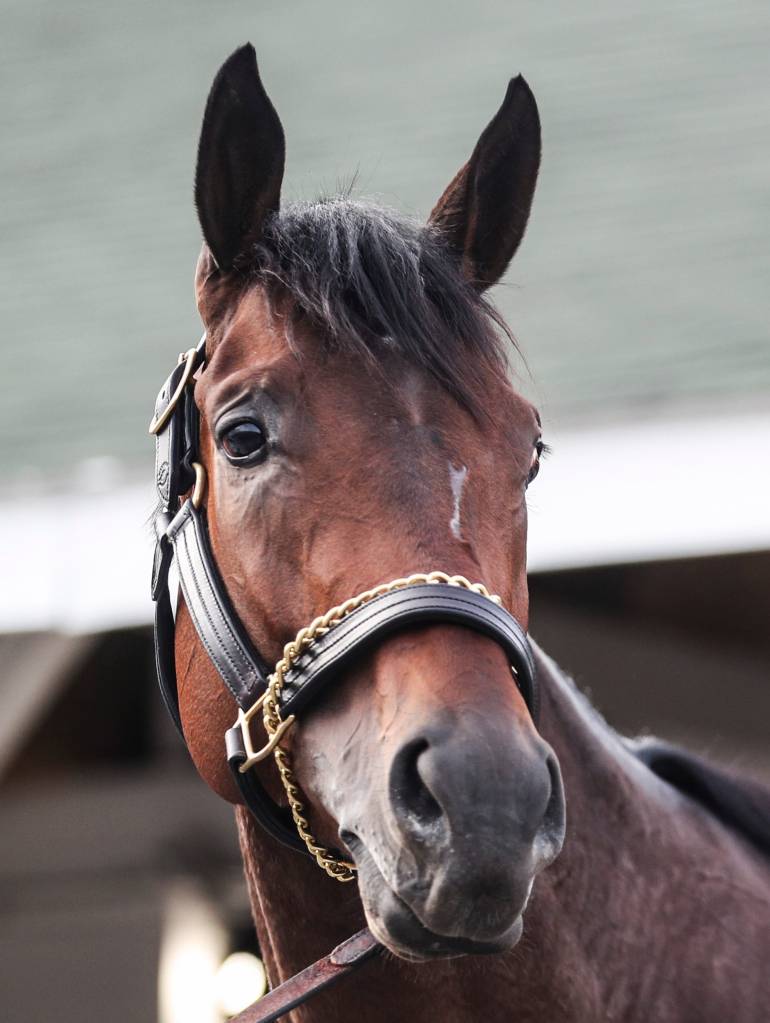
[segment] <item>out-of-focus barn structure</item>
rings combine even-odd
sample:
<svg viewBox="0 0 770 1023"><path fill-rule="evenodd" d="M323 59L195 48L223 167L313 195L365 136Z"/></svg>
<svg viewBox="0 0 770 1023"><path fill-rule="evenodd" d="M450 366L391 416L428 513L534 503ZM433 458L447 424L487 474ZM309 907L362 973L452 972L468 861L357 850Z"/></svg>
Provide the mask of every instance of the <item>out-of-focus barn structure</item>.
<svg viewBox="0 0 770 1023"><path fill-rule="evenodd" d="M212 986L224 956L252 944L231 812L198 781L155 696L148 593L151 445L145 431L155 393L177 354L200 336L190 285L199 242L190 186L199 121L212 72L235 46L250 38L288 134L288 199L333 192L356 176L355 192L424 216L501 100L508 76L522 70L538 97L544 129L543 169L528 236L505 284L495 294L527 357L511 360L522 388L540 404L552 453L530 495L532 633L588 691L610 722L625 731L653 730L770 782L770 340L768 336L770 103L766 85L770 11L766 4L663 3L526 6L507 4L252 4L148 3L40 3L3 5L2 88L6 141L0 156L0 281L4 336L0 518L4 586L0 595L0 1011L3 1018L218 1023L224 1012Z"/></svg>

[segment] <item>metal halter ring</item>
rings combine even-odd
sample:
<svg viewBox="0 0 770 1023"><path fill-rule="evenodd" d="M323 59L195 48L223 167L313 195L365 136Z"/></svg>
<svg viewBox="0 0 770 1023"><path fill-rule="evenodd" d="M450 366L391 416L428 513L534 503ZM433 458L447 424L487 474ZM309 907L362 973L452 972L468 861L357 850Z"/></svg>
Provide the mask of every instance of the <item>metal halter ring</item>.
<svg viewBox="0 0 770 1023"><path fill-rule="evenodd" d="M199 359L199 352L195 347L180 355L179 363L184 362L185 367L178 385L164 410L155 417L149 427L149 433L154 436L163 429L172 415L197 366Z"/></svg>
<svg viewBox="0 0 770 1023"><path fill-rule="evenodd" d="M239 709L236 724L240 729L243 739L243 746L246 753L246 758L239 768L240 773L245 773L255 765L268 757L274 750L295 720L295 715L291 715L280 723L274 732L270 734L269 740L260 750L255 750L251 739L250 728L250 722L262 708L272 689L268 688L256 702L246 711Z"/></svg>

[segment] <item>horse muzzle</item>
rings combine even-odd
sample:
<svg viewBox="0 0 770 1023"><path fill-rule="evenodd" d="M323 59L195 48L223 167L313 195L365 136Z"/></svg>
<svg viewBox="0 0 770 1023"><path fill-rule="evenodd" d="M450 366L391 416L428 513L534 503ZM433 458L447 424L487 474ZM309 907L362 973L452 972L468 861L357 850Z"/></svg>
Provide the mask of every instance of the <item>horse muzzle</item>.
<svg viewBox="0 0 770 1023"><path fill-rule="evenodd" d="M565 805L560 771L553 751L532 728L497 720L490 724L490 715L468 712L459 717L443 713L403 743L392 759L388 777L388 806L378 820L362 820L344 828L343 836L358 865L360 889L372 930L398 954L416 957L504 951L518 941L522 931L522 919L536 875L555 859L564 841Z"/></svg>

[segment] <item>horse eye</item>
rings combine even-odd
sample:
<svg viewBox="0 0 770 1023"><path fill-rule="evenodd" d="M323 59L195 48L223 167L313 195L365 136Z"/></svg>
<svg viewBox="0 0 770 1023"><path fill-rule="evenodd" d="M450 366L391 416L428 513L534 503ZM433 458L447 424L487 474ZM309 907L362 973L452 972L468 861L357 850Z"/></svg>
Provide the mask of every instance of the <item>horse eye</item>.
<svg viewBox="0 0 770 1023"><path fill-rule="evenodd" d="M222 446L226 454L232 461L241 462L251 459L260 452L265 445L267 440L264 430L254 421L242 421L231 426L222 434L221 439Z"/></svg>
<svg viewBox="0 0 770 1023"><path fill-rule="evenodd" d="M546 448L542 440L538 440L534 449L527 479L527 486L532 483L538 474L540 467L540 459Z"/></svg>

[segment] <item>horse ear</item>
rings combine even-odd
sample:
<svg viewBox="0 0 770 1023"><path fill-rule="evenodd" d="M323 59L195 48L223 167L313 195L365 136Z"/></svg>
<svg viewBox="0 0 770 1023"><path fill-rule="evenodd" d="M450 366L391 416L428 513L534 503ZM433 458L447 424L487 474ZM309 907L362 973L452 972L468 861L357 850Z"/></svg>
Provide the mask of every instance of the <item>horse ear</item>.
<svg viewBox="0 0 770 1023"><path fill-rule="evenodd" d="M443 235L460 260L465 276L481 291L500 280L523 237L530 212L540 163L541 147L540 123L536 101L525 80L520 75L511 80L501 107L481 135L469 160L459 171L432 211L429 220Z"/></svg>
<svg viewBox="0 0 770 1023"><path fill-rule="evenodd" d="M250 43L234 52L222 66L215 78L207 101L199 143L195 183L195 201L204 238L219 268L226 271L248 246L259 238L266 215L278 211L285 156L285 142L281 122L264 89L258 73L255 50Z"/></svg>

